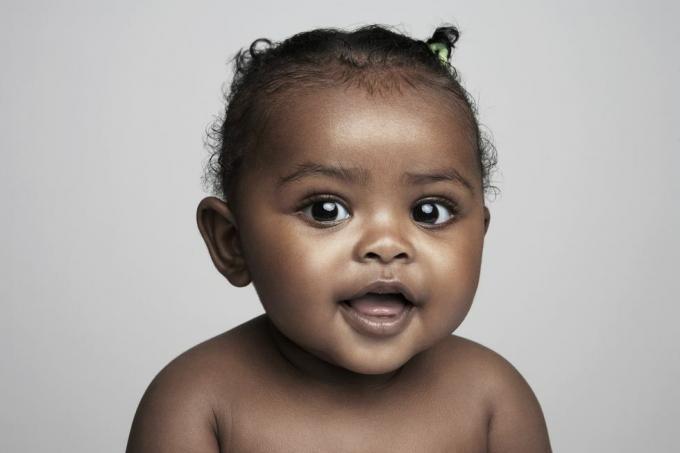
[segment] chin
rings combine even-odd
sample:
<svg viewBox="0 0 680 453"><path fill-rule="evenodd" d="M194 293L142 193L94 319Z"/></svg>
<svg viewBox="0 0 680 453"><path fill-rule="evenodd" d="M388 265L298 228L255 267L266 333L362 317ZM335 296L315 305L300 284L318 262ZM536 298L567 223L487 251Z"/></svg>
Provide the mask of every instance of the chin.
<svg viewBox="0 0 680 453"><path fill-rule="evenodd" d="M366 357L356 357L351 360L344 360L339 362L338 365L348 370L359 374L370 375L379 375L391 373L397 370L410 360L411 356L409 355L402 355L391 357L387 356L383 357L378 357L374 354Z"/></svg>

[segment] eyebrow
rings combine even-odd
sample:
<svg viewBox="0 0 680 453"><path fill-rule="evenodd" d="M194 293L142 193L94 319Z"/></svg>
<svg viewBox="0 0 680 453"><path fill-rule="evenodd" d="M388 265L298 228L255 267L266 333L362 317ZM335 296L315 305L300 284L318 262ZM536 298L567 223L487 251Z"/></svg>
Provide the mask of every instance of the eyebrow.
<svg viewBox="0 0 680 453"><path fill-rule="evenodd" d="M295 171L286 176L280 177L278 183L279 187L290 182L298 180L305 177L318 176L325 176L351 183L365 185L370 179L369 173L365 169L354 167L346 167L339 165L324 165L312 162L305 162L297 165Z"/></svg>
<svg viewBox="0 0 680 453"><path fill-rule="evenodd" d="M308 161L297 165L294 171L288 175L280 177L278 181L279 188L284 185L301 179L306 177L319 176L326 176L346 182L355 184L366 185L370 178L370 173L365 169L357 167L346 167L339 165L326 165ZM419 173L407 172L402 175L402 180L408 183L419 185L440 181L450 181L465 188L472 193L475 193L474 188L470 182L465 178L454 168L446 168L442 169L430 170Z"/></svg>
<svg viewBox="0 0 680 453"><path fill-rule="evenodd" d="M419 185L440 181L449 181L466 188L469 192L474 193L475 191L473 185L454 168L446 168L446 169L427 171L423 173L414 173L406 172L402 177L408 182L412 184L421 184Z"/></svg>

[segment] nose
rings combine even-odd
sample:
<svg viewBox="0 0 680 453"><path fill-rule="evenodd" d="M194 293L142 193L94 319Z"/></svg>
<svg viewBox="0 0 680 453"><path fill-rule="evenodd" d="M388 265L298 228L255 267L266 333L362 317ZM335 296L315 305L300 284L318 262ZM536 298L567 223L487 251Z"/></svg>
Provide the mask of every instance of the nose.
<svg viewBox="0 0 680 453"><path fill-rule="evenodd" d="M414 255L413 246L407 238L405 234L407 226L401 225L393 218L391 219L386 216L382 216L366 225L358 243L356 245L355 255L360 262L367 262L376 261L381 263L388 264L396 260L401 260L405 263L412 262Z"/></svg>

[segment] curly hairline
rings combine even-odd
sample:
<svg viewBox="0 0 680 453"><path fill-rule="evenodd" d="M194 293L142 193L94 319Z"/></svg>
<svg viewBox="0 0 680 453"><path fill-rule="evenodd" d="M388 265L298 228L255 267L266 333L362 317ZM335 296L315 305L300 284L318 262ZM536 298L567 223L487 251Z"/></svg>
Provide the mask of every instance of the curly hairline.
<svg viewBox="0 0 680 453"><path fill-rule="evenodd" d="M256 147L258 134L249 133L255 125L264 127L270 115L282 98L281 94L318 87L358 86L372 95L384 96L405 87L412 89L424 87L443 90L452 95L456 109L462 111L472 133L471 138L476 145L484 195L498 195L499 189L491 183L491 175L497 163L496 151L490 136L478 125L476 104L468 92L461 85L455 68L450 64L436 72L425 67L413 64L399 55L365 53L348 47L346 53L340 51L317 55L312 58L283 61L277 66L267 68L266 73L260 71L274 55L279 47L294 38L310 33L348 33L337 29L319 29L311 32L301 33L283 42L274 44L266 39L259 39L253 42L249 49L241 49L232 60L235 64L234 76L229 93L224 92L225 107L224 116L217 116L206 132L205 144L211 153L203 178L203 183L213 194L227 200L234 195L237 184L238 172L246 152ZM383 26L372 25L359 28L352 33L379 29L386 32ZM258 50L259 43L265 43L268 47Z"/></svg>

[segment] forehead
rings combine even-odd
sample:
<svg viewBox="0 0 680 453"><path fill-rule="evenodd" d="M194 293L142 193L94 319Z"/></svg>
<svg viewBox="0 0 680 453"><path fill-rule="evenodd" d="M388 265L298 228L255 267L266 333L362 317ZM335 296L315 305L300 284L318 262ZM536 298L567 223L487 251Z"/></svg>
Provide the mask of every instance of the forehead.
<svg viewBox="0 0 680 453"><path fill-rule="evenodd" d="M425 169L433 167L452 167L472 181L478 179L474 140L465 114L448 95L429 89L404 91L378 96L369 94L363 89L352 87L319 88L302 93L284 94L271 113L253 154L258 168L280 175L304 162L313 162L323 164L337 164L368 169L369 177L372 172L388 173L390 169Z"/></svg>

